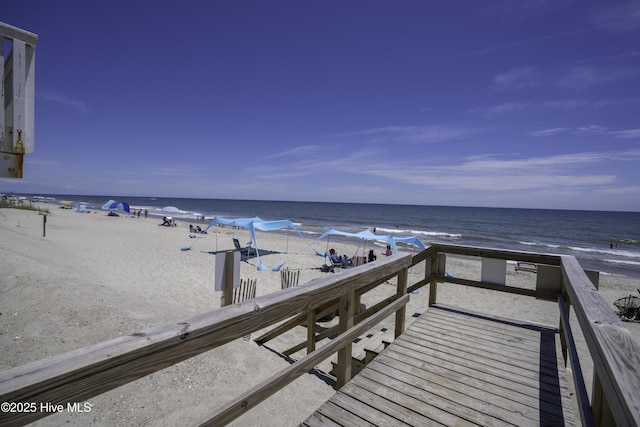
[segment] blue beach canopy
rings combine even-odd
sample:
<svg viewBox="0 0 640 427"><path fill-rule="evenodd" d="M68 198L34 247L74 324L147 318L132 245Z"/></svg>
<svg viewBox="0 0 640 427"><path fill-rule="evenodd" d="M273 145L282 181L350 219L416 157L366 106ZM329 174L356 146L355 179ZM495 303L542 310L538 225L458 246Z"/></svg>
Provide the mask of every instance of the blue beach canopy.
<svg viewBox="0 0 640 427"><path fill-rule="evenodd" d="M128 203L126 202L121 201L109 200L109 201L105 203L102 207L102 209L109 210L117 210L130 213L130 208Z"/></svg>
<svg viewBox="0 0 640 427"><path fill-rule="evenodd" d="M314 243L330 235L336 235L348 237L360 238L360 244L364 240L375 240L389 244L392 250L397 253L398 251L396 242L401 242L414 245L423 250L427 248L417 237L413 236L405 237L389 235L379 235L375 234L369 230L365 230L357 233L353 233L345 232L333 229L330 229L315 240ZM359 244L356 254L360 246Z"/></svg>
<svg viewBox="0 0 640 427"><path fill-rule="evenodd" d="M304 238L295 226L290 220L281 220L265 221L258 217L250 218L231 218L231 219L216 217L210 223L205 230L206 231L213 226L218 224L234 226L244 228L250 231L253 247L255 248L258 265L258 270L267 270L267 267L261 263L256 237L255 230L270 231L285 228L289 228L293 230L304 240Z"/></svg>

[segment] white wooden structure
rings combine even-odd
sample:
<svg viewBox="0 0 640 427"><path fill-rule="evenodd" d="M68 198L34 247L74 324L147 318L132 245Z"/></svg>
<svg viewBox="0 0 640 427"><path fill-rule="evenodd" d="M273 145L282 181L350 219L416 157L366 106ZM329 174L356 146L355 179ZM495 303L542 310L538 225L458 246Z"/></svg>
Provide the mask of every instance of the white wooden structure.
<svg viewBox="0 0 640 427"><path fill-rule="evenodd" d="M24 155L34 152L35 66L35 47L37 39L37 35L4 23L0 22L0 70L2 78L2 84L0 94L0 104L3 108L0 117L0 177L9 178L22 178Z"/></svg>

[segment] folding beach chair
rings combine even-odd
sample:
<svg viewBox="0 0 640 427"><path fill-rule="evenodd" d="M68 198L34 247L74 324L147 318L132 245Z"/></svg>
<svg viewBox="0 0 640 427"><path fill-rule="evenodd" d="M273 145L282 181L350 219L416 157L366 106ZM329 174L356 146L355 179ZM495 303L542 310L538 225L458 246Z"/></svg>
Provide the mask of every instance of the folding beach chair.
<svg viewBox="0 0 640 427"><path fill-rule="evenodd" d="M618 314L623 320L627 320L640 319L640 298L630 295L630 296L618 299L614 303L614 304L618 310Z"/></svg>
<svg viewBox="0 0 640 427"><path fill-rule="evenodd" d="M233 238L233 242L236 249L236 250L240 251L242 259L245 260L247 257L256 255L256 249L249 246L245 247L242 247L238 239L237 238Z"/></svg>

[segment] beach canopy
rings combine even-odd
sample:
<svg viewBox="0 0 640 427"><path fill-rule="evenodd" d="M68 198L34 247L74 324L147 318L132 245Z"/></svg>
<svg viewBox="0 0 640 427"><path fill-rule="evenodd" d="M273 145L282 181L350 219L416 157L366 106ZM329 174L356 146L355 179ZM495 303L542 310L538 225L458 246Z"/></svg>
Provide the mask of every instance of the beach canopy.
<svg viewBox="0 0 640 427"><path fill-rule="evenodd" d="M117 210L130 213L130 208L128 203L126 202L121 201L109 200L109 201L105 203L102 207L102 209L109 210Z"/></svg>
<svg viewBox="0 0 640 427"><path fill-rule="evenodd" d="M354 237L360 239L361 244L365 240L373 240L383 242L389 245L394 252L398 253L396 242L401 242L414 245L423 250L426 248L422 242L415 236L410 236L406 237L390 235L379 235L375 234L369 230L365 230L357 233L353 233L345 232L333 229L330 229L324 233L314 241L314 243L324 238L332 235L336 235L348 237ZM360 244L355 252L359 249Z"/></svg>
<svg viewBox="0 0 640 427"><path fill-rule="evenodd" d="M250 218L227 218L215 217L210 223L204 231L206 231L213 226L218 225L228 225L247 229L250 231L252 243L255 249L258 265L258 270L267 270L267 267L261 263L255 232L256 230L267 231L289 228L295 231L304 241L304 238L295 226L290 220L278 220L266 221L258 217Z"/></svg>

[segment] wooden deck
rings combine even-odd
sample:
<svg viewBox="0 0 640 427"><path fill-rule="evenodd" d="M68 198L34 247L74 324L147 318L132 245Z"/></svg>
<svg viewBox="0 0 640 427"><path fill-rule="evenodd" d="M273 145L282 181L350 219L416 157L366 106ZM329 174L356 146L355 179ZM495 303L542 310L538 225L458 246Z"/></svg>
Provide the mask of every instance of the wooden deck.
<svg viewBox="0 0 640 427"><path fill-rule="evenodd" d="M455 308L435 305L431 307L373 361L303 423L308 426L327 425L355 426L360 425L415 425L546 426L576 425L576 421L570 399L557 329L461 311Z"/></svg>

